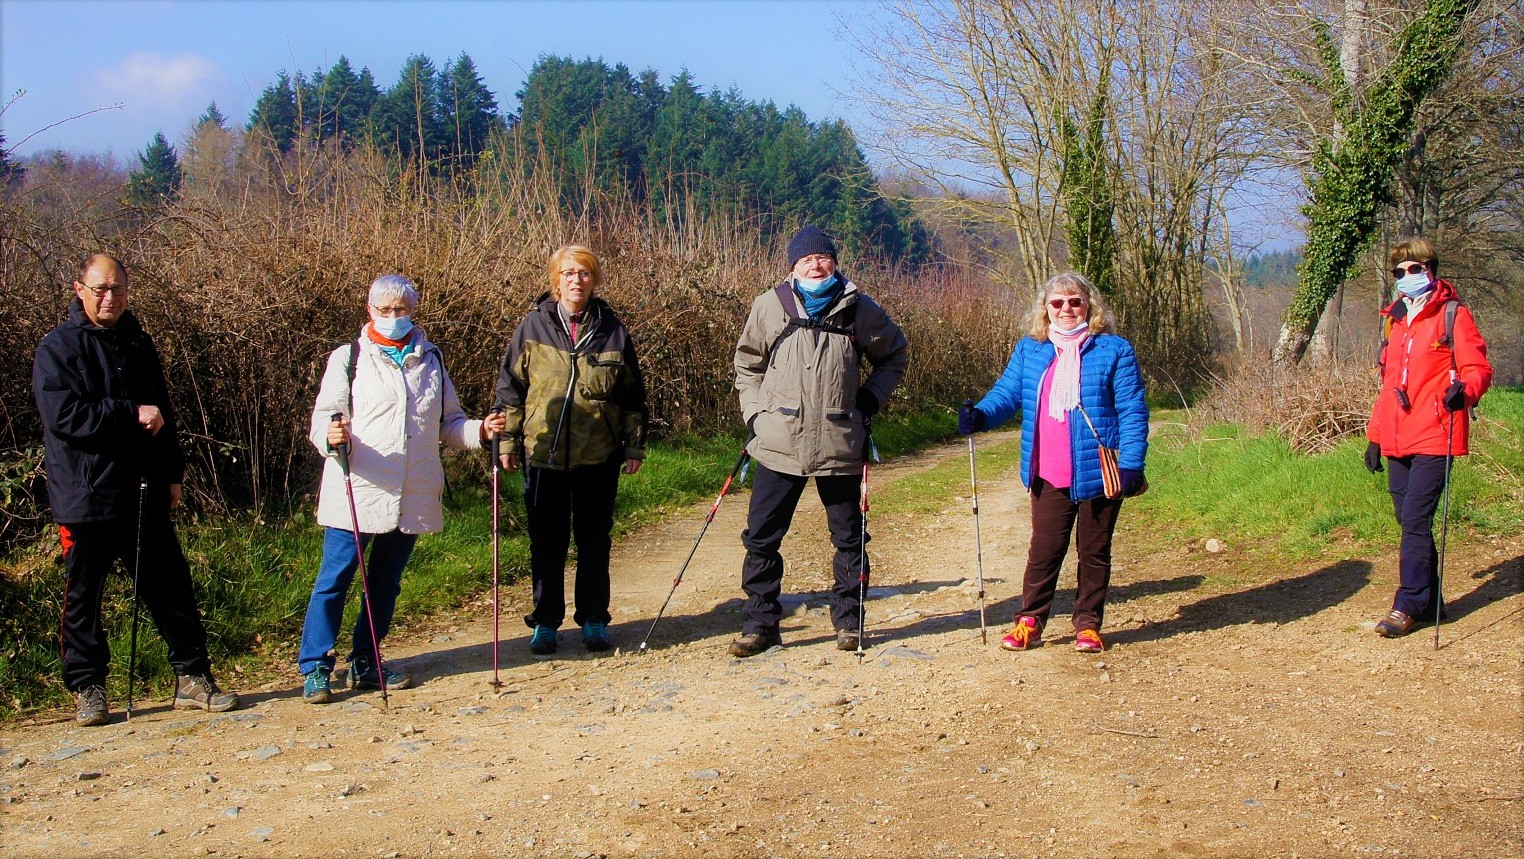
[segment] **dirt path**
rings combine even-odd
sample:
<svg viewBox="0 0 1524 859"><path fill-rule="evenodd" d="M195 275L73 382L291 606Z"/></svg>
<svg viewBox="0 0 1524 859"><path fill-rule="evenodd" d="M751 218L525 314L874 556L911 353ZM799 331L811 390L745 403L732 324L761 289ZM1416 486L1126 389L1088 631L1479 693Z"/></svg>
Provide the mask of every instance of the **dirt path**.
<svg viewBox="0 0 1524 859"><path fill-rule="evenodd" d="M829 556L822 510L806 501L787 546L785 647L746 661L725 654L738 629L740 542L745 494L726 501L645 655L631 653L666 593L708 505L644 531L615 548L614 638L626 651L594 658L564 629L559 657L541 661L527 655L523 586L504 615L503 692L491 690L490 622L462 619L391 646L422 684L393 694L388 714L375 693L350 694L323 708L303 704L294 678L246 691L247 710L215 717L171 711L162 702L102 728L77 729L68 721L6 728L0 738L0 857L84 855L362 856L503 855L574 857L606 856L1513 856L1524 855L1521 686L1524 627L1524 541L1466 545L1452 554L1445 647L1433 652L1428 634L1384 642L1369 631L1394 587L1395 550L1371 561L1334 559L1290 570L1244 570L1244 557L1189 547L1140 558L1124 514L1106 626L1108 653L1077 655L1066 615L1074 577L1067 571L1046 648L1014 655L995 646L1014 608L1027 537L1025 498L1011 470L981 485L991 641L980 646L967 501L950 498L941 516L876 515L870 649L864 661L835 650L826 607ZM876 492L906 475L963 457L965 448L952 444L874 471Z"/></svg>

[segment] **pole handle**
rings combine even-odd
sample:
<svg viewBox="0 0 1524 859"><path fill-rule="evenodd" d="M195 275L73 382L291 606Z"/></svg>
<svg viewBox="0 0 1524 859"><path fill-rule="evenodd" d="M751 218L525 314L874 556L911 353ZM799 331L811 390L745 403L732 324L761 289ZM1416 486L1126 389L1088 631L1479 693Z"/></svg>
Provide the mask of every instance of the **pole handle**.
<svg viewBox="0 0 1524 859"><path fill-rule="evenodd" d="M338 455L342 473L347 477L350 473L349 454L349 443L345 442L333 447ZM344 416L341 412L336 412L330 415L330 423L343 421Z"/></svg>

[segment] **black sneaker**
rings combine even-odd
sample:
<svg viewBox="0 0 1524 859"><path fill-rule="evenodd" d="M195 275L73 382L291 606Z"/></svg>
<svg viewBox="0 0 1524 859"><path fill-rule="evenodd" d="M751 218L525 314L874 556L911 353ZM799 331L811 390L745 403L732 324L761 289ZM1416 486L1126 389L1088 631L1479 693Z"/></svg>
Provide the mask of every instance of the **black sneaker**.
<svg viewBox="0 0 1524 859"><path fill-rule="evenodd" d="M107 723L109 718L109 711L104 687L99 685L90 685L79 691L76 698L76 723L81 726L99 726Z"/></svg>
<svg viewBox="0 0 1524 859"><path fill-rule="evenodd" d="M225 712L236 708L240 702L237 693L222 691L209 675L178 676L176 693L173 703L174 708L193 708L217 712Z"/></svg>
<svg viewBox="0 0 1524 859"><path fill-rule="evenodd" d="M768 631L744 634L729 645L729 653L734 656L744 658L754 656L764 652L772 647L781 645L781 639L776 631Z"/></svg>

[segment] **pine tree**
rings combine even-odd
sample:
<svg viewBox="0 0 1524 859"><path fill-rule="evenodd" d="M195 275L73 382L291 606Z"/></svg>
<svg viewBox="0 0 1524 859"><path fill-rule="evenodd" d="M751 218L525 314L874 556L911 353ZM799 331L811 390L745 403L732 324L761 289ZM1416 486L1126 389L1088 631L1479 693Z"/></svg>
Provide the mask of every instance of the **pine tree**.
<svg viewBox="0 0 1524 859"><path fill-rule="evenodd" d="M0 130L0 186L10 187L19 184L25 173L25 166L15 161L11 156L10 150L5 147L5 134Z"/></svg>
<svg viewBox="0 0 1524 859"><path fill-rule="evenodd" d="M278 74L277 81L263 90L252 111L247 128L250 132L261 131L284 153L290 149L299 131L297 90L290 75L283 71Z"/></svg>
<svg viewBox="0 0 1524 859"><path fill-rule="evenodd" d="M459 158L464 165L469 166L484 148L493 133L503 128L494 94L487 89L469 55L462 52L458 58L444 69L440 94L443 141L446 149Z"/></svg>
<svg viewBox="0 0 1524 859"><path fill-rule="evenodd" d="M352 142L369 135L369 118L381 96L368 69L357 74L345 56L341 56L316 85L318 114L315 120L323 138L339 138Z"/></svg>
<svg viewBox="0 0 1524 859"><path fill-rule="evenodd" d="M221 112L214 99L208 106L206 110L198 119L195 127L200 128L210 123L219 128L226 128L227 117Z"/></svg>
<svg viewBox="0 0 1524 859"><path fill-rule="evenodd" d="M131 205L143 208L150 208L174 202L178 197L182 179L182 174L175 149L168 142L162 132L157 132L144 151L138 154L139 167L130 173L126 201Z"/></svg>
<svg viewBox="0 0 1524 859"><path fill-rule="evenodd" d="M440 120L439 75L432 61L426 56L415 54L408 58L396 83L381 99L373 116L378 142L407 159L417 158L432 159L439 155L443 136L442 124Z"/></svg>

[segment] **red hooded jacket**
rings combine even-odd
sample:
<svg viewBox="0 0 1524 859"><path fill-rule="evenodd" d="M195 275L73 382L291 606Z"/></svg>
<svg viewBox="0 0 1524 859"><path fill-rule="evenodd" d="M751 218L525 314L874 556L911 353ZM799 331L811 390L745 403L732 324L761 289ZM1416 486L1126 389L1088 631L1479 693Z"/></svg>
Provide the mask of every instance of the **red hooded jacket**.
<svg viewBox="0 0 1524 859"><path fill-rule="evenodd" d="M1454 377L1464 382L1467 409L1456 413L1450 453L1459 456L1468 454L1469 411L1489 388L1493 372L1486 355L1486 346L1469 309L1463 303L1457 307L1453 332L1454 344L1445 345L1444 309L1447 302L1458 297L1453 284L1439 279L1426 304L1411 318L1405 318L1401 297L1381 313L1391 320L1390 333L1379 358L1381 385L1367 429L1367 439L1380 445L1383 456L1402 457L1416 454L1445 455L1450 414L1441 400ZM1396 391L1405 390L1411 408L1403 408Z"/></svg>

